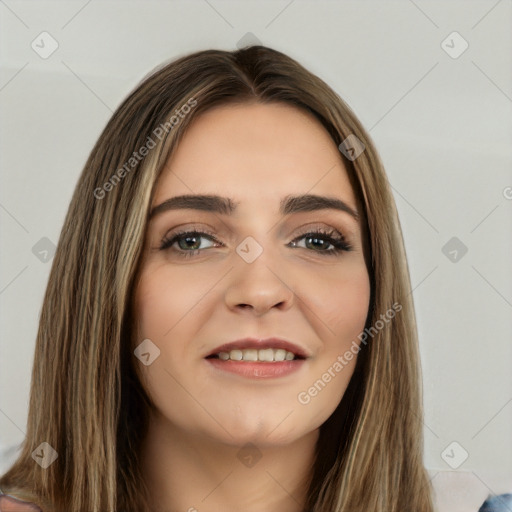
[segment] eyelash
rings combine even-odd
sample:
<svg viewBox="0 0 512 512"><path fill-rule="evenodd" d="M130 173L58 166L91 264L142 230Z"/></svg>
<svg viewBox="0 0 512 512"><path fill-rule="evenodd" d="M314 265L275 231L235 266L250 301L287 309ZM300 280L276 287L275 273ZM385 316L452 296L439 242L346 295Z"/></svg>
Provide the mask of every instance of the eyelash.
<svg viewBox="0 0 512 512"><path fill-rule="evenodd" d="M291 243L295 243L299 240L305 238L320 238L326 241L335 248L323 251L313 251L328 256L336 256L343 252L353 251L353 247L345 238L342 234L335 230L331 229L324 229L320 228L315 230L307 232L295 238ZM213 234L205 231L191 230L184 230L172 234L170 238L166 238L161 242L160 250L165 250L171 248L174 243L182 238L186 238L185 234L190 237L196 237L206 235L206 237L219 244L221 243ZM197 249L189 251L177 250L178 257L188 258L192 257L198 252L205 249Z"/></svg>

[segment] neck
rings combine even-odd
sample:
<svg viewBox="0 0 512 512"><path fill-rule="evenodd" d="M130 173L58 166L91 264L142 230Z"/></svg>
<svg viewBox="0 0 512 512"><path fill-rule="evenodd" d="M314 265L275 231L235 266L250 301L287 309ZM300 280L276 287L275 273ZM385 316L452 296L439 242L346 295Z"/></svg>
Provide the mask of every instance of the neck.
<svg viewBox="0 0 512 512"><path fill-rule="evenodd" d="M153 413L142 449L142 473L149 491L151 510L158 512L225 512L229 511L260 512L303 512L306 500L308 485L315 457L315 448L318 437L318 429L289 444L260 448L247 442L239 446L229 445L197 433L191 433L171 424L163 418Z"/></svg>

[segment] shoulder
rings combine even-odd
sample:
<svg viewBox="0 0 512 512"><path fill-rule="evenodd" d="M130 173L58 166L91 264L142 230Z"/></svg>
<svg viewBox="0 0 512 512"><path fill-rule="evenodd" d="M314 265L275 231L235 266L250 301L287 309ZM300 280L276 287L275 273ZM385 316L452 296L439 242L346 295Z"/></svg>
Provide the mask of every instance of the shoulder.
<svg viewBox="0 0 512 512"><path fill-rule="evenodd" d="M41 509L36 505L32 503L20 500L10 496L6 495L0 495L0 512L41 512Z"/></svg>

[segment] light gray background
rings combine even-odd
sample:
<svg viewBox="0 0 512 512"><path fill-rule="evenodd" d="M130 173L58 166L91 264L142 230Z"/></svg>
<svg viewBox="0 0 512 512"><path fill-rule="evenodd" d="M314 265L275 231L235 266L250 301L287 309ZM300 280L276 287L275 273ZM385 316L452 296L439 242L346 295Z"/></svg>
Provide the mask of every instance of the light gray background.
<svg viewBox="0 0 512 512"><path fill-rule="evenodd" d="M56 243L77 178L93 145L115 108L146 74L163 61L197 50L211 48L231 49L252 37L293 57L332 86L354 110L372 136L383 158L400 214L408 254L419 329L424 380L425 420L425 462L435 482L463 475L473 495L512 492L512 325L511 247L512 219L512 73L511 0L489 1L241 1L72 1L62 2L0 0L1 73L0 77L1 127L0 155L4 181L0 192L1 251L0 446L4 452L0 467L3 472L15 456L12 448L23 439L38 318L51 263L39 260L31 249L43 236ZM441 250L455 236L469 249L452 262ZM58 49L45 60L31 48L32 41L48 50L50 41L39 34L46 30L58 43ZM444 50L448 44L457 52L461 42L447 37L456 30L470 46L455 59ZM467 495L461 490L449 510L477 510L464 503ZM459 466L464 449L470 456Z"/></svg>

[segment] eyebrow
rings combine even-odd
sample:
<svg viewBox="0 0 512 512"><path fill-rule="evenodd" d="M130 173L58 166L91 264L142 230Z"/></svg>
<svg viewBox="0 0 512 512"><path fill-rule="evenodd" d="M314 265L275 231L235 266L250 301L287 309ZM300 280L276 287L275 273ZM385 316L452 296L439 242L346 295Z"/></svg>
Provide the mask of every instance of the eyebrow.
<svg viewBox="0 0 512 512"><path fill-rule="evenodd" d="M229 198L216 195L182 195L173 197L166 200L152 209L149 217L150 219L165 211L180 209L192 209L216 213L224 215L230 215L235 212L239 202L235 202ZM359 220L359 213L342 200L334 197L330 197L311 194L294 196L290 195L283 198L280 202L280 206L279 213L284 216L295 213L315 211L327 209L331 209L344 212L348 214L356 220Z"/></svg>

